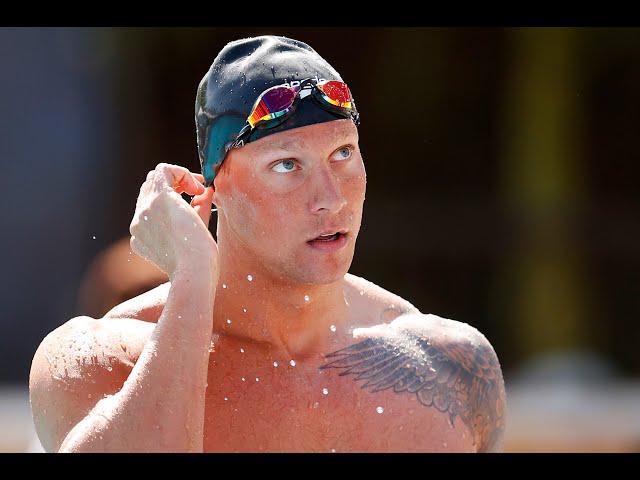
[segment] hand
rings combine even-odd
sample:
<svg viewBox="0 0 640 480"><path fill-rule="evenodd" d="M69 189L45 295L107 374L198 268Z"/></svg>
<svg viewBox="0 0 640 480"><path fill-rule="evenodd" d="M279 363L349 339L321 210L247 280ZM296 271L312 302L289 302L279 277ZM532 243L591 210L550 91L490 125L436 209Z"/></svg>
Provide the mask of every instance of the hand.
<svg viewBox="0 0 640 480"><path fill-rule="evenodd" d="M130 227L132 251L156 265L171 277L177 268L184 265L199 265L212 264L217 267L217 246L207 226L210 218L213 189L212 185L205 189L202 175L192 173L186 168L171 164L161 163L148 173L146 180L141 186L134 215ZM180 197L183 192L194 196L190 206Z"/></svg>

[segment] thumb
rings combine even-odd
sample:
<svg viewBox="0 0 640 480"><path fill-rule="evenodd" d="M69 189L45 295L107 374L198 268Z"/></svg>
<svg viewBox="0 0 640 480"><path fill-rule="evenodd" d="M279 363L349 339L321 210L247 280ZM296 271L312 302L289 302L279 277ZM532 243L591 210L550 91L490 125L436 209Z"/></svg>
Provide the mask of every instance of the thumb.
<svg viewBox="0 0 640 480"><path fill-rule="evenodd" d="M202 194L196 195L191 199L191 205L207 227L208 227L211 215L212 201L214 190L214 186L208 186Z"/></svg>

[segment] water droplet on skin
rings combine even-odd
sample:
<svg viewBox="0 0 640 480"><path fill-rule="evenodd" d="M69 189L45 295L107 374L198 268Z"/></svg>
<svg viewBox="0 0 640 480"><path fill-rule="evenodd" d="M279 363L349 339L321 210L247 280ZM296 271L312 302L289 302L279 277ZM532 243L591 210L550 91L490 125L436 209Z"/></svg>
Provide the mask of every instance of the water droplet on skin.
<svg viewBox="0 0 640 480"><path fill-rule="evenodd" d="M243 308L243 312L246 313L247 312L246 308Z"/></svg>
<svg viewBox="0 0 640 480"><path fill-rule="evenodd" d="M292 367L295 367L296 365L296 364L295 360L290 360L290 362L289 362Z"/></svg>
<svg viewBox="0 0 640 480"><path fill-rule="evenodd" d="M310 301L310 297L307 295L305 295L304 298L305 302L309 302Z"/></svg>
<svg viewBox="0 0 640 480"><path fill-rule="evenodd" d="M360 292L360 295L364 295L364 290L360 290L359 294Z"/></svg>
<svg viewBox="0 0 640 480"><path fill-rule="evenodd" d="M145 215L144 218L145 222L146 221L148 220L148 216Z"/></svg>
<svg viewBox="0 0 640 480"><path fill-rule="evenodd" d="M273 364L274 367L278 367L278 362L274 361Z"/></svg>
<svg viewBox="0 0 640 480"><path fill-rule="evenodd" d="M108 366L107 369L108 371L112 371L114 369L110 366Z"/></svg>
<svg viewBox="0 0 640 480"><path fill-rule="evenodd" d="M256 382L259 382L259 377L257 377L255 378Z"/></svg>
<svg viewBox="0 0 640 480"><path fill-rule="evenodd" d="M187 237L185 235L184 240L187 241Z"/></svg>
<svg viewBox="0 0 640 480"><path fill-rule="evenodd" d="M247 274L247 280L251 282L253 280L253 276L249 274L248 276Z"/></svg>
<svg viewBox="0 0 640 480"><path fill-rule="evenodd" d="M320 403L316 401L315 403L314 401L313 407L314 409L318 408L319 404Z"/></svg>
<svg viewBox="0 0 640 480"><path fill-rule="evenodd" d="M183 317L180 315L178 315L178 319L181 319Z"/></svg>
<svg viewBox="0 0 640 480"><path fill-rule="evenodd" d="M222 285L223 289L226 289L227 287L227 285L223 283Z"/></svg>
<svg viewBox="0 0 640 480"><path fill-rule="evenodd" d="M92 394L90 392L87 397L87 398L91 399L92 398Z"/></svg>
<svg viewBox="0 0 640 480"><path fill-rule="evenodd" d="M229 319L227 319L226 322L227 324L231 324L231 320Z"/></svg>
<svg viewBox="0 0 640 480"><path fill-rule="evenodd" d="M335 325L331 325L330 328L330 329L332 332L336 332L336 330L337 330Z"/></svg>
<svg viewBox="0 0 640 480"><path fill-rule="evenodd" d="M92 236L92 239L95 240L96 238L96 236Z"/></svg>
<svg viewBox="0 0 640 480"><path fill-rule="evenodd" d="M322 391L323 395L328 395L329 391L328 388L323 388Z"/></svg>
<svg viewBox="0 0 640 480"><path fill-rule="evenodd" d="M240 379L244 382L245 381L245 377L243 377Z"/></svg>
<svg viewBox="0 0 640 480"><path fill-rule="evenodd" d="M228 401L228 397L224 397L224 400L227 401Z"/></svg>
<svg viewBox="0 0 640 480"><path fill-rule="evenodd" d="M211 340L210 346L208 352L209 350L209 353L213 352L215 350L214 346L214 342L212 341Z"/></svg>
<svg viewBox="0 0 640 480"><path fill-rule="evenodd" d="M378 414L382 414L384 412L384 408L380 406L379 405L376 409L376 411Z"/></svg>
<svg viewBox="0 0 640 480"><path fill-rule="evenodd" d="M335 453L336 451L337 450L333 448L329 451L331 451L331 453Z"/></svg>
<svg viewBox="0 0 640 480"><path fill-rule="evenodd" d="M246 351L242 348L240 348L240 352L243 353Z"/></svg>

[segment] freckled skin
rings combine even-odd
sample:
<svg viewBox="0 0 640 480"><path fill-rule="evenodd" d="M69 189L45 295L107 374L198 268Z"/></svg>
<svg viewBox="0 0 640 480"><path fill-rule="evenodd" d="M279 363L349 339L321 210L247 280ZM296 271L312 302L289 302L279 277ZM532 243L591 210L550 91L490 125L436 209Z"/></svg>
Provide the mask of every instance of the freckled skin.
<svg viewBox="0 0 640 480"><path fill-rule="evenodd" d="M247 254L256 258L272 276L298 283L329 283L340 279L348 270L353 257L356 239L360 226L366 187L366 173L358 145L357 129L350 120L337 120L294 130L275 135L294 137L301 147L288 151L264 151L270 140L269 136L248 144L240 149L231 151L216 179L214 202L218 207L219 222L218 231L222 245L227 238L245 249ZM335 225L348 229L350 233L348 246L335 255L319 254L308 248L306 242L320 230ZM295 159L297 170L287 173L273 172L273 161L288 158ZM354 147L351 158L345 161L336 153L336 149L350 144ZM336 142L336 138L346 135L344 142Z"/></svg>
<svg viewBox="0 0 640 480"><path fill-rule="evenodd" d="M405 314L416 314L401 324L406 333L394 332L379 345L391 349L375 352L391 366L397 359L397 341L411 340L418 335L432 343L433 368L461 397L499 399L499 368L485 348L478 350L473 342L469 343L459 322L426 320L412 304L372 283L348 273L361 223L367 176L358 144L357 129L350 120L338 120L277 133L230 152L215 180L213 201L218 208L217 241L219 252L219 279L215 294L213 327L205 403L204 451L373 452L474 452L478 444L468 425L481 425L484 431L498 431L479 418L476 412L502 412L502 403L492 409L477 401L472 410L447 399L446 407L453 405L466 416L436 409L411 387L398 392L391 388L371 392L350 376L341 375L341 369L357 367L360 344L369 336L386 337L387 327L367 328L384 325ZM112 373L111 385L123 384L152 332L154 323L160 315L171 284L166 284L112 309L110 322L101 324L114 338L105 342L119 347L112 350L119 356ZM420 382L429 382L433 372L420 362L424 355L411 346L403 353L401 370L376 372L377 361L363 373L384 374L378 381L401 386L409 368L421 375ZM306 241L332 226L349 230L347 246L336 252L320 252L309 247ZM96 402L74 392L74 398L86 402L75 410L88 411ZM289 150L270 150L276 143L289 143ZM499 435L493 435L492 445L499 445ZM434 395L434 405L441 405L440 397ZM449 392L441 384L436 393ZM343 148L352 145L350 156ZM448 370L459 373L444 377ZM118 349L126 343L126 354Z"/></svg>

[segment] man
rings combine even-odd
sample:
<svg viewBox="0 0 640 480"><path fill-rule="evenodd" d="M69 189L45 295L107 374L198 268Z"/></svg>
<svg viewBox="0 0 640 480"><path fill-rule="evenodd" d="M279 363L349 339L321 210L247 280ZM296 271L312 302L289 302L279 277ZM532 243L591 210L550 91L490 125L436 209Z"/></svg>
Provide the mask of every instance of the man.
<svg viewBox="0 0 640 480"><path fill-rule="evenodd" d="M44 447L50 451L301 451L324 452L456 451L467 452L501 451L504 426L505 391L498 359L486 338L470 325L421 313L407 301L363 279L348 274L361 221L367 179L358 144L359 117L349 90L335 70L307 44L283 37L267 36L232 41L220 52L197 90L196 115L199 153L203 176L176 165L158 164L142 185L130 229L132 249L167 273L171 281L115 307L100 320L77 316L49 334L37 349L31 369L30 390L35 425ZM212 202L218 209L217 242L207 230ZM190 207L179 197L182 192L195 196Z"/></svg>

